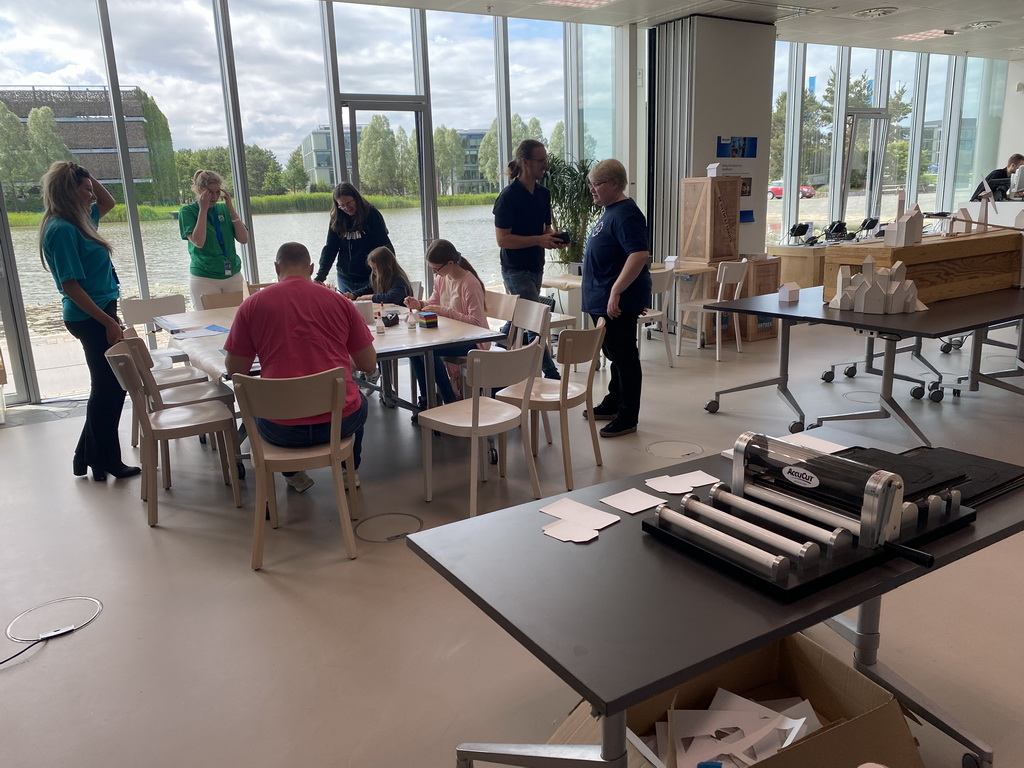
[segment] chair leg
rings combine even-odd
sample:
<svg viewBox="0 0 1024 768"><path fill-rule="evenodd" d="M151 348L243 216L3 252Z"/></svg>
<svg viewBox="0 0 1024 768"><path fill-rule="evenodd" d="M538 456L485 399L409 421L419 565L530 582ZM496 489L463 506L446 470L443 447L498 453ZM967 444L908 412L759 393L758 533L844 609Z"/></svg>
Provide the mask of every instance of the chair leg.
<svg viewBox="0 0 1024 768"><path fill-rule="evenodd" d="M359 521L359 496L356 492L356 471L354 467L354 456L350 454L343 459L345 464L344 468L348 482L351 489L348 493L348 499L350 511L349 517L353 521Z"/></svg>
<svg viewBox="0 0 1024 768"><path fill-rule="evenodd" d="M596 420L593 415L593 405L591 397L588 396L587 403L589 429L590 429L596 464L598 466L602 466L603 462L602 458L598 433L596 426Z"/></svg>
<svg viewBox="0 0 1024 768"><path fill-rule="evenodd" d="M424 468L424 476L425 500L428 502L432 500L432 449L431 430L426 427L421 425L422 449Z"/></svg>
<svg viewBox="0 0 1024 768"><path fill-rule="evenodd" d="M162 469L163 486L166 491L171 488L171 475L169 453L169 440L160 441L160 452L161 456L160 465Z"/></svg>
<svg viewBox="0 0 1024 768"><path fill-rule="evenodd" d="M253 519L253 530L251 566L254 571L262 567L265 530L265 517L268 506L268 484L272 490L272 473L265 472L263 467L255 467L256 475L256 498Z"/></svg>
<svg viewBox="0 0 1024 768"><path fill-rule="evenodd" d="M140 458L141 470L141 474L140 495L141 501L146 502L149 496L149 474L156 471L149 453L149 447L150 439L144 435L141 438Z"/></svg>
<svg viewBox="0 0 1024 768"><path fill-rule="evenodd" d="M740 330L739 319L739 315L733 313L735 335L737 352L742 352L741 335Z"/></svg>
<svg viewBox="0 0 1024 768"><path fill-rule="evenodd" d="M343 471L340 462L333 462L331 468L339 517L347 555L350 560L357 557L357 548L345 491Z"/></svg>
<svg viewBox="0 0 1024 768"><path fill-rule="evenodd" d="M234 461L239 452L237 449L236 438L236 431L234 422L232 421L221 434L222 452L225 457L224 465L227 467L234 500L236 508L242 507L240 481Z"/></svg>
<svg viewBox="0 0 1024 768"><path fill-rule="evenodd" d="M231 484L231 477L229 474L228 461L227 457L228 455L225 432L216 432L214 444L219 455L222 472L223 481L225 485Z"/></svg>
<svg viewBox="0 0 1024 768"><path fill-rule="evenodd" d="M469 516L472 517L476 516L477 512L480 448L480 438L471 437L470 482L470 507Z"/></svg>
<svg viewBox="0 0 1024 768"><path fill-rule="evenodd" d="M530 444L534 456L538 456L539 442L539 411L531 411L530 416Z"/></svg>
<svg viewBox="0 0 1024 768"><path fill-rule="evenodd" d="M568 418L568 411L564 408L559 411L560 438L562 443L563 463L567 491L572 491L574 487L574 482L569 439Z"/></svg>
<svg viewBox="0 0 1024 768"><path fill-rule="evenodd" d="M267 472L265 480L266 487L265 492L266 492L267 508L264 512L269 512L270 522L272 528L276 530L279 526L276 492L276 475L272 472Z"/></svg>
<svg viewBox="0 0 1024 768"><path fill-rule="evenodd" d="M716 324L716 362L721 361L721 343L722 333L721 322L724 314L720 312L715 312Z"/></svg>
<svg viewBox="0 0 1024 768"><path fill-rule="evenodd" d="M131 416L131 445L134 449L139 446L140 432L140 427L139 420L135 411L132 407Z"/></svg>
<svg viewBox="0 0 1024 768"><path fill-rule="evenodd" d="M499 476L504 479L507 475L507 433L501 433L498 437L499 467ZM484 472L487 472L485 467L482 463L481 467ZM482 476L486 481L486 473Z"/></svg>
<svg viewBox="0 0 1024 768"><path fill-rule="evenodd" d="M661 323L661 331L666 355L669 367L674 369L674 361L669 338L667 320L666 316Z"/></svg>
<svg viewBox="0 0 1024 768"><path fill-rule="evenodd" d="M547 411L541 411L541 420L542 418L545 433L546 441L548 445L552 445L552 437L550 425ZM534 453L536 456L536 449Z"/></svg>
<svg viewBox="0 0 1024 768"><path fill-rule="evenodd" d="M533 490L536 498L541 498L539 482L534 458L529 446L529 441L524 433L522 439ZM527 430L527 421L526 414L523 413L520 423L521 430Z"/></svg>
<svg viewBox="0 0 1024 768"><path fill-rule="evenodd" d="M148 476L147 501L147 514L149 527L156 526L158 522L157 493L157 479L158 475L157 470L157 456L158 448L155 440L148 440L147 444L149 463L151 469Z"/></svg>

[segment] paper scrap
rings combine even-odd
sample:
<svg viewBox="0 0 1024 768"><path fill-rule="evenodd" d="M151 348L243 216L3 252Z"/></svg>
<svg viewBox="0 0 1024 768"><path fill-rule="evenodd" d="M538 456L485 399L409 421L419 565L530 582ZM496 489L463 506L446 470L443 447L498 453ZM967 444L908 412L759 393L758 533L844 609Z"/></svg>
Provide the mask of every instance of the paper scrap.
<svg viewBox="0 0 1024 768"><path fill-rule="evenodd" d="M176 338L197 338L218 335L227 334L230 330L218 325L211 325L204 328L195 329L183 331L175 334Z"/></svg>
<svg viewBox="0 0 1024 768"><path fill-rule="evenodd" d="M665 499L657 497L638 489L629 489L625 491L600 499L604 503L632 515L654 507L667 501Z"/></svg>
<svg viewBox="0 0 1024 768"><path fill-rule="evenodd" d="M543 533L564 542L568 542L583 543L588 542L598 537L598 531L584 526L570 520L562 519L542 527Z"/></svg>
<svg viewBox="0 0 1024 768"><path fill-rule="evenodd" d="M645 484L653 489L662 493L677 494L689 493L693 490L693 486L680 480L678 476L665 475L646 479Z"/></svg>
<svg viewBox="0 0 1024 768"><path fill-rule="evenodd" d="M563 498L541 508L540 511L552 516L565 520L569 520L596 531L618 522L620 517L588 506L567 498Z"/></svg>
<svg viewBox="0 0 1024 768"><path fill-rule="evenodd" d="M678 478L688 483L694 487L708 485L720 482L720 478L703 471L693 471L691 472L676 476Z"/></svg>
<svg viewBox="0 0 1024 768"><path fill-rule="evenodd" d="M805 432L791 434L776 438L779 440L786 443L810 448L825 453L832 454L850 447L842 445L816 437Z"/></svg>

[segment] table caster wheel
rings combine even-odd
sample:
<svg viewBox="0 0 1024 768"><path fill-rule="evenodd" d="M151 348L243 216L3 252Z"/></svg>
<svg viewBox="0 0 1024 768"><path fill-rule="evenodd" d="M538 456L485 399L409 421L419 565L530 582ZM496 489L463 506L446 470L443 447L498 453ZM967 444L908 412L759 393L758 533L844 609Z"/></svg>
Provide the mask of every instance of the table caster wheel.
<svg viewBox="0 0 1024 768"><path fill-rule="evenodd" d="M925 391L925 387L920 385L914 387L910 390L910 394L912 398L916 399L920 399L924 397Z"/></svg>
<svg viewBox="0 0 1024 768"><path fill-rule="evenodd" d="M845 368L844 373L845 377L855 377L857 373L857 368L854 364Z"/></svg>
<svg viewBox="0 0 1024 768"><path fill-rule="evenodd" d="M953 397L959 398L961 395L961 390L959 389L953 389L952 392Z"/></svg>
<svg viewBox="0 0 1024 768"><path fill-rule="evenodd" d="M948 342L943 342L940 347L940 352L943 354L949 354L953 348L952 344Z"/></svg>
<svg viewBox="0 0 1024 768"><path fill-rule="evenodd" d="M488 460L491 465L498 465L498 456L497 449L492 447L488 449Z"/></svg>
<svg viewBox="0 0 1024 768"><path fill-rule="evenodd" d="M963 755L961 763L962 768L980 768L981 763L979 757L972 753L967 753Z"/></svg>
<svg viewBox="0 0 1024 768"><path fill-rule="evenodd" d="M944 393L942 389L937 389L929 393L928 398L933 402L939 402L944 398Z"/></svg>
<svg viewBox="0 0 1024 768"><path fill-rule="evenodd" d="M933 381L928 384L928 391L935 391L941 387L941 381Z"/></svg>
<svg viewBox="0 0 1024 768"><path fill-rule="evenodd" d="M199 440L200 444L205 445L208 443L206 434L200 434L199 436Z"/></svg>
<svg viewBox="0 0 1024 768"><path fill-rule="evenodd" d="M804 423L800 421L795 421L789 424L789 433L794 434L799 433L803 431L805 427Z"/></svg>
<svg viewBox="0 0 1024 768"><path fill-rule="evenodd" d="M954 348L958 349L962 349L965 339L963 338L957 338L952 343Z"/></svg>
<svg viewBox="0 0 1024 768"><path fill-rule="evenodd" d="M239 479L245 479L246 475L246 469L244 464L240 461L236 462L237 475Z"/></svg>
<svg viewBox="0 0 1024 768"><path fill-rule="evenodd" d="M835 373L833 370L829 370L823 372L821 376L821 380L827 383L829 383L833 381L835 377Z"/></svg>
<svg viewBox="0 0 1024 768"><path fill-rule="evenodd" d="M719 409L719 402L716 400L709 400L705 405L705 410L710 413L716 413Z"/></svg>

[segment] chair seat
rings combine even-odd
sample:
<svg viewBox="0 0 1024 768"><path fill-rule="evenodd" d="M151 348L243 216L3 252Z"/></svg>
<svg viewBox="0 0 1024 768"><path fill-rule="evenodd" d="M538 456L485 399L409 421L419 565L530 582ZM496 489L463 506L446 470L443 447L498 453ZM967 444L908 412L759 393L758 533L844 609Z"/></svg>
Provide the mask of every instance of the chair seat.
<svg viewBox="0 0 1024 768"><path fill-rule="evenodd" d="M152 373L157 385L161 390L170 387L180 386L184 384L207 381L208 377L203 371L191 366L182 366L166 369L153 370Z"/></svg>
<svg viewBox="0 0 1024 768"><path fill-rule="evenodd" d="M661 310L647 309L644 315L639 316L638 322L645 324L662 321L665 317L665 312Z"/></svg>
<svg viewBox="0 0 1024 768"><path fill-rule="evenodd" d="M331 447L329 443L301 448L292 448L277 446L263 440L263 457L264 465L269 472L283 472L328 467L332 465ZM354 437L349 436L341 441L340 446L342 459L349 458L353 455Z"/></svg>
<svg viewBox="0 0 1024 768"><path fill-rule="evenodd" d="M161 398L165 407L175 407L210 401L220 401L229 407L233 407L234 401L234 394L231 388L219 382L197 382L170 388L161 392Z"/></svg>
<svg viewBox="0 0 1024 768"><path fill-rule="evenodd" d="M182 430L186 437L205 431L213 432L218 430L220 424L226 421L234 423L234 415L224 403L217 401L180 406L152 412L149 416L155 436L158 440L172 439L180 435L175 434ZM204 430L197 428L205 425L210 428Z"/></svg>
<svg viewBox="0 0 1024 768"><path fill-rule="evenodd" d="M562 382L558 380L538 378L534 382L529 402L531 410L559 410ZM525 382L514 384L499 391L495 397L502 401L510 403L518 403L522 401ZM585 400L588 389L585 384L569 381L567 387L567 406L571 407Z"/></svg>
<svg viewBox="0 0 1024 768"><path fill-rule="evenodd" d="M421 427L434 429L458 436L470 436L473 432L473 399L467 399L422 411L418 416L418 421ZM522 415L521 408L489 398L480 398L479 423L475 434L482 436L503 432L519 425Z"/></svg>
<svg viewBox="0 0 1024 768"><path fill-rule="evenodd" d="M188 354L181 350L173 348L159 348L150 350L150 354L154 362L167 361L171 363L178 362L186 363L190 360Z"/></svg>

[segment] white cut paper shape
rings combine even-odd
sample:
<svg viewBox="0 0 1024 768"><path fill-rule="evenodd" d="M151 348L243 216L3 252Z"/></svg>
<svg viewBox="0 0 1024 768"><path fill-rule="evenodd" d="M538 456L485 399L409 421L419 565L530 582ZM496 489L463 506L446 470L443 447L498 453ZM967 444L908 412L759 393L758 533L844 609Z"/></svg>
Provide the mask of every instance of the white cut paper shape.
<svg viewBox="0 0 1024 768"><path fill-rule="evenodd" d="M659 477L649 478L644 483L649 487L661 493L678 494L688 493L693 490L693 486L681 480L679 476L664 475Z"/></svg>
<svg viewBox="0 0 1024 768"><path fill-rule="evenodd" d="M712 736L718 731L737 728L745 732L760 730L766 720L756 712L733 710L672 710L668 713L674 738L694 738L700 736Z"/></svg>
<svg viewBox="0 0 1024 768"><path fill-rule="evenodd" d="M656 756L652 750L652 746L656 746L656 739L649 740L651 744L635 734L631 729L627 728L626 733L627 739L647 762L655 768L664 768L664 763Z"/></svg>
<svg viewBox="0 0 1024 768"><path fill-rule="evenodd" d="M676 476L694 487L713 484L719 482L720 478L703 471L694 471Z"/></svg>
<svg viewBox="0 0 1024 768"><path fill-rule="evenodd" d="M542 529L543 533L564 542L585 543L597 538L598 536L598 531L570 520L563 519L546 525Z"/></svg>
<svg viewBox="0 0 1024 768"><path fill-rule="evenodd" d="M632 515L652 508L667 501L666 499L660 498L647 493L638 489L630 489L601 499L603 503Z"/></svg>
<svg viewBox="0 0 1024 768"><path fill-rule="evenodd" d="M756 712L763 720L774 719L780 714L751 700L732 693L719 687L709 707L713 710L726 710L750 712Z"/></svg>
<svg viewBox="0 0 1024 768"><path fill-rule="evenodd" d="M588 506L567 498L562 498L544 507L540 511L552 516L565 520L570 520L593 530L598 530L620 521L618 516Z"/></svg>
<svg viewBox="0 0 1024 768"><path fill-rule="evenodd" d="M806 433L797 433L778 437L775 439L789 444L813 449L825 453L832 454L850 447L851 446L845 446L810 435Z"/></svg>
<svg viewBox="0 0 1024 768"><path fill-rule="evenodd" d="M787 708L780 713L792 719L802 719L805 721L803 726L796 735L796 739L801 738L820 729L822 726L811 704L808 700L803 700L798 704Z"/></svg>

